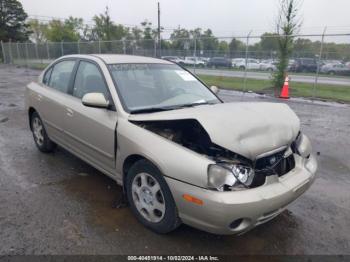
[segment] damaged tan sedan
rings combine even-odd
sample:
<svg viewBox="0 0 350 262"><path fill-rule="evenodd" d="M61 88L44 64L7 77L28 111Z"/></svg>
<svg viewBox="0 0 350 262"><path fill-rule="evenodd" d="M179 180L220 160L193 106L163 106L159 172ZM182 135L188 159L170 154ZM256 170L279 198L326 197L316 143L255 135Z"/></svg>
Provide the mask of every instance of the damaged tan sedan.
<svg viewBox="0 0 350 262"><path fill-rule="evenodd" d="M73 55L63 57L50 64L35 83L30 83L26 90L28 116L35 143L41 152L52 152L57 144L71 152L115 180L122 186L133 213L142 224L158 233L168 233L183 223L215 234L241 234L277 216L294 200L306 191L314 181L317 164L308 138L300 131L300 120L287 105L275 103L224 103L215 95L216 87L208 88L194 75L172 62L153 58L122 55Z"/></svg>

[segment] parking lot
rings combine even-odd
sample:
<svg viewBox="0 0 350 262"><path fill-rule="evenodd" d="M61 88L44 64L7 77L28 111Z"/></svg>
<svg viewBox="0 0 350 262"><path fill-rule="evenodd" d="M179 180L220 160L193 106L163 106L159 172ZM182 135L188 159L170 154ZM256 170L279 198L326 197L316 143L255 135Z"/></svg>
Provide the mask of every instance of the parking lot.
<svg viewBox="0 0 350 262"><path fill-rule="evenodd" d="M241 236L217 236L194 229L184 225L169 235L158 235L146 229L138 223L128 208L116 209L113 204L122 191L113 181L61 148L53 154L42 154L36 149L28 126L27 113L24 109L24 88L27 83L36 79L40 71L0 65L0 237L0 254L201 254L350 254L350 158L350 105L293 99L287 102L296 112L301 119L303 131L311 138L319 163L318 178L310 189L277 218ZM222 90L219 95L227 102L240 101L261 101L286 102L268 97Z"/></svg>

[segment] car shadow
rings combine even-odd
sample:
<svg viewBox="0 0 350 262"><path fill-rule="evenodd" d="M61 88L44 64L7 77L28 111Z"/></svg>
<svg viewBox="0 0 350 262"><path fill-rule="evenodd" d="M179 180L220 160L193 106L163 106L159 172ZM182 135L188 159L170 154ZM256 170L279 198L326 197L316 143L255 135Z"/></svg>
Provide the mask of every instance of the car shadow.
<svg viewBox="0 0 350 262"><path fill-rule="evenodd" d="M120 208L115 208L115 201L122 195L122 188L113 180L71 154L62 148L58 148L58 151L54 154L57 162L68 161L67 165L71 163L74 175L55 184L63 188L66 194L70 195L82 205L88 207L84 211L89 227L95 234L108 235L111 241L127 236L135 242L135 238L141 237L148 240L139 244L147 247L144 253L182 253L186 252L202 254L204 253L213 254L271 254L287 252L293 239L293 235L298 231L298 221L291 212L287 210L276 218L240 236L224 236L211 234L182 224L177 230L165 235L159 235L143 227L136 219L128 207ZM160 249L153 248L160 243L164 243Z"/></svg>

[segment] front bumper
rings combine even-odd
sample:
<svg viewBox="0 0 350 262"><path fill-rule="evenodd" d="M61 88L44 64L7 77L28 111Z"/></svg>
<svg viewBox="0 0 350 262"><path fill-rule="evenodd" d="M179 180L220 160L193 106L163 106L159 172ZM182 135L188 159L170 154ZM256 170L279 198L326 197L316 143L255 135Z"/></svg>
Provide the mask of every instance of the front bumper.
<svg viewBox="0 0 350 262"><path fill-rule="evenodd" d="M191 185L169 178L165 178L176 202L180 217L184 223L199 229L216 234L240 234L246 232L254 227L270 220L282 212L287 205L297 198L308 189L314 180L317 167L317 163L315 158L312 154L308 159L303 159L299 155L295 155L296 166L293 170L281 177L275 176L268 176L264 185L256 188L239 191L221 192L201 188ZM182 195L189 194L203 201L203 205L197 205L191 202L185 201Z"/></svg>

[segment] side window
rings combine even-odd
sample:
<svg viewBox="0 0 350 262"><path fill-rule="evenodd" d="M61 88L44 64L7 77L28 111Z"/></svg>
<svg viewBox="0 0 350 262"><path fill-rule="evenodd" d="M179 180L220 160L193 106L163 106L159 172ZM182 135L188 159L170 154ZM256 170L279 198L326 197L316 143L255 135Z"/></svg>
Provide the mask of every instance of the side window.
<svg viewBox="0 0 350 262"><path fill-rule="evenodd" d="M43 81L43 84L48 85L49 83L50 78L53 68L52 70L52 66L49 70L48 69L44 75L42 83Z"/></svg>
<svg viewBox="0 0 350 262"><path fill-rule="evenodd" d="M108 88L105 83L102 75L98 68L95 64L89 62L81 61L78 68L75 80L73 92L73 96L80 98L82 98L85 94L90 93L100 93L104 94L105 98L109 100L109 95Z"/></svg>
<svg viewBox="0 0 350 262"><path fill-rule="evenodd" d="M67 93L69 87L69 83L75 63L75 61L64 61L57 63L53 68L49 82L49 86L62 92Z"/></svg>

